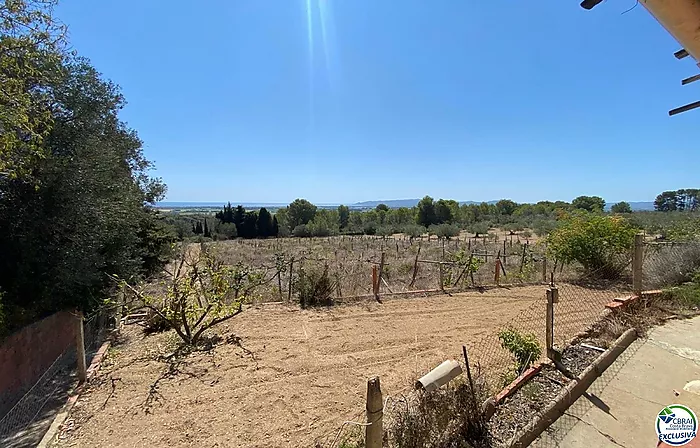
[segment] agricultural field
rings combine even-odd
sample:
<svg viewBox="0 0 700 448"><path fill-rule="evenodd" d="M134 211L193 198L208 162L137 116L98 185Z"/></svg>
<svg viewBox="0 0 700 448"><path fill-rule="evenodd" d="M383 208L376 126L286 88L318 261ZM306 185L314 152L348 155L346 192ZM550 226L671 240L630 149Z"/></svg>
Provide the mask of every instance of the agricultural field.
<svg viewBox="0 0 700 448"><path fill-rule="evenodd" d="M503 284L540 282L543 278L544 248L534 239L499 231L484 237L478 237L464 232L458 237L447 239L432 237L409 238L400 234L388 237L362 236L340 236L324 238L294 238L258 240L235 240L204 243L205 247L227 263L251 269L259 275L260 279L250 298L253 303L295 301L300 271L327 271L334 285L333 297L337 303L372 294L372 271L374 266L381 271L380 294L421 293L444 289L462 289L496 284L496 260L500 258L501 265L498 281Z"/></svg>
<svg viewBox="0 0 700 448"><path fill-rule="evenodd" d="M501 370L511 362L508 353L499 346L498 330L510 327L533 333L540 341L544 338L545 290L539 270L530 268L541 261L535 244L506 240L507 260L502 262L508 274L500 287L494 286L495 256L503 246L503 237L498 241L460 239L443 241L434 241L397 238L329 238L215 242L210 248L227 263L254 266L263 279L240 315L212 329L204 347L184 355L176 354L178 341L173 331L146 336L138 325L126 325L97 377L79 401L59 440L59 445L85 447L186 446L312 446L335 447L351 428L343 422L363 420L367 378L379 374L385 396L397 401L410 392L417 378L447 359L461 359L461 345L467 346L476 369L499 385ZM562 344L595 320L617 291L562 284L557 339ZM296 270L326 269L341 278L333 306L300 309L294 289ZM458 254L482 251L490 257L467 279L451 284L444 280L464 269ZM381 265L382 252L385 259L380 303L372 296L371 267ZM433 261L458 259L457 263L443 265L443 285L449 294L439 291L440 265ZM414 280L415 257L422 261ZM392 292L419 291L405 296L388 293ZM292 294L289 298L289 272L292 276Z"/></svg>

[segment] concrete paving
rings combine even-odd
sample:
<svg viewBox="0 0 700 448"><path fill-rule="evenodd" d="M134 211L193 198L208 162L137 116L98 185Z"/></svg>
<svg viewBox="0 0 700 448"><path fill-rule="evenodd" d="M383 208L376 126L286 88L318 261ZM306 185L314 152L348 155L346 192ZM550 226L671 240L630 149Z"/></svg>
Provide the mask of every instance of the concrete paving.
<svg viewBox="0 0 700 448"><path fill-rule="evenodd" d="M613 447L639 448L660 446L655 430L656 415L668 404L684 404L700 415L699 383L692 382L700 380L700 317L687 320L674 320L652 330L646 338L635 341L616 361L567 412L533 443L534 447L555 447L578 448ZM700 447L700 437L684 447Z"/></svg>

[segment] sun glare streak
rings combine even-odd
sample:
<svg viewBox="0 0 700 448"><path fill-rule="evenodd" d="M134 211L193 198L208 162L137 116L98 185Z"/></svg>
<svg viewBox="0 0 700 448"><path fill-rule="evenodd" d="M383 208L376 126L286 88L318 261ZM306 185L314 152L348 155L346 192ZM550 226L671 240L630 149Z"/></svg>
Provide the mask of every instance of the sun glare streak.
<svg viewBox="0 0 700 448"><path fill-rule="evenodd" d="M321 43L323 50L325 68L329 83L331 85L331 66L329 44L328 29L330 17L329 12L330 4L328 0L318 0L318 6L320 19L321 37Z"/></svg>
<svg viewBox="0 0 700 448"><path fill-rule="evenodd" d="M309 96L309 108L311 129L313 130L314 124L314 92L315 88L314 81L314 42L313 23L312 4L312 0L305 0L306 17L307 21L308 56Z"/></svg>

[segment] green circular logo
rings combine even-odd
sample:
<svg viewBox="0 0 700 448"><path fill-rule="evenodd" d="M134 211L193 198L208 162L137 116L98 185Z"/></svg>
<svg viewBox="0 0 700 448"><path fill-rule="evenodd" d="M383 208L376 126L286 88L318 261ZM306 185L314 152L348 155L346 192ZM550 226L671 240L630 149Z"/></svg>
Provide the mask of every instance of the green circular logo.
<svg viewBox="0 0 700 448"><path fill-rule="evenodd" d="M697 434L697 419L695 413L689 408L683 405L678 404L674 404L666 407L659 412L656 419L656 430L659 440L671 446L681 446L686 444L693 440Z"/></svg>

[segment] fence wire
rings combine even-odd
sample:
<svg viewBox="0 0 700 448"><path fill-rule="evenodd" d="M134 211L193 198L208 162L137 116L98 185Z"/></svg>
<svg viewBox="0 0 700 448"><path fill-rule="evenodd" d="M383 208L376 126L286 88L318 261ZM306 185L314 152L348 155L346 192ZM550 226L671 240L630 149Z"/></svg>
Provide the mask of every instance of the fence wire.
<svg viewBox="0 0 700 448"><path fill-rule="evenodd" d="M76 351L74 345L69 345L63 352L51 365L31 388L0 420L0 446L10 448L32 446L38 443L50 424L54 414L65 402L65 398L68 392L74 385L77 379L76 370Z"/></svg>
<svg viewBox="0 0 700 448"><path fill-rule="evenodd" d="M255 289L252 299L256 302L297 301L299 271L327 271L335 287L333 298L344 300L372 294L372 268L381 266L380 295L400 293L407 294L446 289L462 289L499 284L528 284L542 281L545 264L544 248L526 240L473 238L459 239L423 239L339 236L323 238L218 241L212 248L222 260L230 264L241 263L258 271L267 279ZM475 268L465 269L471 261Z"/></svg>
<svg viewBox="0 0 700 448"><path fill-rule="evenodd" d="M39 442L49 427L54 417L65 403L71 391L77 385L77 354L75 342L71 341L63 348L62 352L44 372L41 376L5 414L0 416L0 447L7 448L16 448L34 446ZM88 366L91 362L93 357L108 337L110 332L115 326L115 321L113 313L99 312L90 316L83 321L83 327L86 361ZM31 356L33 352L26 349L27 356Z"/></svg>
<svg viewBox="0 0 700 448"><path fill-rule="evenodd" d="M687 242L646 243L643 261L643 289L649 290L662 289L666 287L675 286L691 280L692 276L700 267L700 241Z"/></svg>

